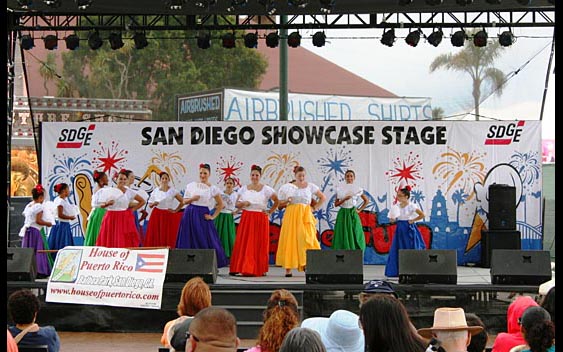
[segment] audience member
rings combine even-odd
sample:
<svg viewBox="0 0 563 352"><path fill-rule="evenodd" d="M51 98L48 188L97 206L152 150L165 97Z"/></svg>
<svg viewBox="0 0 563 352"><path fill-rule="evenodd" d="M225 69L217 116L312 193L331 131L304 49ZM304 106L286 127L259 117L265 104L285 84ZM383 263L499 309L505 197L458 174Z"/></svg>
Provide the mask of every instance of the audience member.
<svg viewBox="0 0 563 352"><path fill-rule="evenodd" d="M427 345L425 340L420 336L416 332L413 328L406 310L402 303L396 298L391 295L375 295L360 307L360 322L365 339L365 349L367 352L390 351L413 352L418 352L426 350Z"/></svg>
<svg viewBox="0 0 563 352"><path fill-rule="evenodd" d="M551 317L551 321L555 324L555 285L548 290L548 291L542 298L540 302L540 306L545 309L549 313Z"/></svg>
<svg viewBox="0 0 563 352"><path fill-rule="evenodd" d="M523 314L521 320L521 331L527 344L527 345L516 346L509 351L512 352L555 352L555 326L548 311L541 307L529 307Z"/></svg>
<svg viewBox="0 0 563 352"><path fill-rule="evenodd" d="M325 352L327 351L323 343L319 334L315 331L311 329L300 327L298 327L293 329L287 333L284 339L281 347L279 352L301 352L305 351L310 352Z"/></svg>
<svg viewBox="0 0 563 352"><path fill-rule="evenodd" d="M18 348L17 344L14 339L9 330L7 330L7 352L18 352Z"/></svg>
<svg viewBox="0 0 563 352"><path fill-rule="evenodd" d="M363 289L358 298L359 298L360 306L366 302L367 300L375 295L382 294L395 296L393 297L398 298L398 296L389 282L381 280L372 280L365 284Z"/></svg>
<svg viewBox="0 0 563 352"><path fill-rule="evenodd" d="M188 332L188 340L186 343L186 352L236 352L240 342L237 336L237 331L236 320L232 313L223 308L215 307L208 307L197 313L190 324Z"/></svg>
<svg viewBox="0 0 563 352"><path fill-rule="evenodd" d="M318 332L325 347L328 352L364 352L364 338L363 333L358 324L359 316L351 312L344 310L336 310L331 314L330 318L320 317L316 317L305 319L302 323L300 327L309 328Z"/></svg>
<svg viewBox="0 0 563 352"><path fill-rule="evenodd" d="M429 328L418 329L418 333L422 336L428 338L435 337L440 343L442 348L448 352L466 352L472 336L478 334L485 329L481 326L468 326L464 310L460 308L441 307L436 309L434 313L434 319L433 326Z"/></svg>
<svg viewBox="0 0 563 352"><path fill-rule="evenodd" d="M186 338L185 334L193 317L201 310L207 307L211 306L211 292L209 286L205 283L201 277L194 277L187 281L182 290L180 300L177 307L177 313L179 317L166 323L161 339L161 343L166 347L170 348L170 352L179 351L185 351Z"/></svg>
<svg viewBox="0 0 563 352"><path fill-rule="evenodd" d="M30 289L22 289L12 293L8 299L8 311L16 326L9 326L8 329L18 345L22 346L27 345L47 345L49 352L58 352L60 348L60 340L58 335L53 326L47 326L41 327L35 322L40 308L40 304L39 300Z"/></svg>
<svg viewBox="0 0 563 352"><path fill-rule="evenodd" d="M519 320L526 309L531 306L539 306L532 297L526 296L518 296L509 306L507 312L507 332L499 333L496 337L492 348L492 352L509 352L511 348L519 345L526 344L520 330Z"/></svg>
<svg viewBox="0 0 563 352"><path fill-rule="evenodd" d="M479 326L484 327L482 331L472 336L470 343L467 348L467 352L481 352L485 351L488 339L488 335L485 324L482 321L476 314L470 313L466 313L465 315L468 326Z"/></svg>
<svg viewBox="0 0 563 352"><path fill-rule="evenodd" d="M288 332L299 325L299 320L298 303L294 295L290 292L284 289L280 289L273 292L268 301L266 309L263 314L263 319L264 323L260 330L257 345L246 352L278 352L285 337Z"/></svg>

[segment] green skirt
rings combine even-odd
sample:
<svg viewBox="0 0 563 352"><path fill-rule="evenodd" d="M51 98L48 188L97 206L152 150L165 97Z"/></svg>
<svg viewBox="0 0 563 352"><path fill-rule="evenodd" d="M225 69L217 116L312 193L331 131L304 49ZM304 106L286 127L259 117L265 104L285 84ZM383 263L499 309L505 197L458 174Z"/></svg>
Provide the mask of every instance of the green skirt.
<svg viewBox="0 0 563 352"><path fill-rule="evenodd" d="M87 226L85 235L84 246L96 246L96 242L99 234L101 225L103 218L107 211L105 208L100 208L98 207L93 210L89 218Z"/></svg>
<svg viewBox="0 0 563 352"><path fill-rule="evenodd" d="M355 208L340 208L338 212L334 229L332 244L332 249L354 250L357 249L365 250L366 245L364 233L360 218Z"/></svg>
<svg viewBox="0 0 563 352"><path fill-rule="evenodd" d="M45 251L49 249L47 237L44 226L42 227L40 231L42 238ZM50 268L52 269L54 261L51 255L47 254L47 258L49 263Z"/></svg>
<svg viewBox="0 0 563 352"><path fill-rule="evenodd" d="M220 241L227 257L230 258L232 253L233 248L235 239L236 229L233 215L229 213L220 213L214 220L215 225L219 236Z"/></svg>

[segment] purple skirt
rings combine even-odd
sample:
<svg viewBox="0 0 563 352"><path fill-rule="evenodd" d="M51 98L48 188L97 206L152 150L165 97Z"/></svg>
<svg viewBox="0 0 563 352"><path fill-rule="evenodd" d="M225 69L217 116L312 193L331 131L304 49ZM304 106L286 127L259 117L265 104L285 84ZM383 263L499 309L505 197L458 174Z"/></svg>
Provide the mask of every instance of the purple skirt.
<svg viewBox="0 0 563 352"><path fill-rule="evenodd" d="M36 259L37 273L48 276L52 272L48 260L47 253L38 253L37 250L45 250L42 236L39 230L33 227L29 227L25 232L24 237L22 241L22 247L27 248L33 248L35 253Z"/></svg>
<svg viewBox="0 0 563 352"><path fill-rule="evenodd" d="M208 207L190 204L185 209L179 226L176 244L176 249L215 249L216 253L218 267L224 267L228 265L228 261L219 239L218 233L212 220L206 220L204 215L210 213Z"/></svg>

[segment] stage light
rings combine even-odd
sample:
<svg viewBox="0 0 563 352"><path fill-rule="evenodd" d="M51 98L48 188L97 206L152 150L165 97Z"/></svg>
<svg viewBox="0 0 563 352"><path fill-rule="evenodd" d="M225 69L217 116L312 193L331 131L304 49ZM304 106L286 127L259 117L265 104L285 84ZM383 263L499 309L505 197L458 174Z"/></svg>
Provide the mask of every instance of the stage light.
<svg viewBox="0 0 563 352"><path fill-rule="evenodd" d="M308 5L308 0L288 0L288 5L291 6L295 7L304 8Z"/></svg>
<svg viewBox="0 0 563 352"><path fill-rule="evenodd" d="M457 5L462 6L471 5L473 2L473 0L456 0Z"/></svg>
<svg viewBox="0 0 563 352"><path fill-rule="evenodd" d="M393 28L384 32L380 41L381 41L382 44L388 46L388 47L392 47L395 41L396 37L394 31L394 29Z"/></svg>
<svg viewBox="0 0 563 352"><path fill-rule="evenodd" d="M87 9L91 4L92 4L93 0L75 0L76 6L77 4L78 9L83 10Z"/></svg>
<svg viewBox="0 0 563 352"><path fill-rule="evenodd" d="M137 49L142 49L148 46L148 42L144 33L140 32L136 32L133 37L134 42L136 50Z"/></svg>
<svg viewBox="0 0 563 352"><path fill-rule="evenodd" d="M61 0L44 0L44 4L52 8L58 8L60 7L62 3Z"/></svg>
<svg viewBox="0 0 563 352"><path fill-rule="evenodd" d="M301 42L301 36L297 31L289 34L287 40L288 46L295 48L299 47Z"/></svg>
<svg viewBox="0 0 563 352"><path fill-rule="evenodd" d="M165 0L165 5L171 10L182 10L184 3L185 5L186 0Z"/></svg>
<svg viewBox="0 0 563 352"><path fill-rule="evenodd" d="M206 49L210 48L211 44L210 38L210 34L208 33L200 33L197 37L197 46L201 49Z"/></svg>
<svg viewBox="0 0 563 352"><path fill-rule="evenodd" d="M335 0L320 0L320 12L323 13L327 13L327 14L331 13L335 5Z"/></svg>
<svg viewBox="0 0 563 352"><path fill-rule="evenodd" d="M248 0L231 0L231 4L227 9L228 12L232 12L243 7L247 4Z"/></svg>
<svg viewBox="0 0 563 352"><path fill-rule="evenodd" d="M66 44L66 48L69 50L76 50L79 46L79 37L75 34L71 34L64 39Z"/></svg>
<svg viewBox="0 0 563 352"><path fill-rule="evenodd" d="M451 36L451 42L454 47L461 47L465 45L465 41L467 38L466 34L464 30L460 30L456 32Z"/></svg>
<svg viewBox="0 0 563 352"><path fill-rule="evenodd" d="M110 46L112 50L116 50L121 48L124 46L124 42L123 42L121 33L111 32L108 39L109 40Z"/></svg>
<svg viewBox="0 0 563 352"><path fill-rule="evenodd" d="M23 9L29 9L33 4L32 0L17 0L18 5Z"/></svg>
<svg viewBox="0 0 563 352"><path fill-rule="evenodd" d="M427 39L430 44L436 47L440 44L443 38L443 33L441 29L438 29L430 34Z"/></svg>
<svg viewBox="0 0 563 352"><path fill-rule="evenodd" d="M314 46L319 47L323 47L325 44L326 40L326 36L324 32L319 32L321 31L314 33L312 40Z"/></svg>
<svg viewBox="0 0 563 352"><path fill-rule="evenodd" d="M48 35L43 38L45 49L49 50L53 50L57 48L58 46L58 39L56 35Z"/></svg>
<svg viewBox="0 0 563 352"><path fill-rule="evenodd" d="M499 44L504 47L506 47L511 46L514 42L514 37L510 30L509 32L509 30L502 32L499 36Z"/></svg>
<svg viewBox="0 0 563 352"><path fill-rule="evenodd" d="M414 1L412 0L399 0L398 3L401 6L405 6L409 5Z"/></svg>
<svg viewBox="0 0 563 352"><path fill-rule="evenodd" d="M225 33L222 37L222 45L223 47L228 49L235 48L236 44L236 38L234 34L235 33Z"/></svg>
<svg viewBox="0 0 563 352"><path fill-rule="evenodd" d="M473 42L476 47L483 47L487 45L487 41L488 37L487 33L483 30L482 30L474 34L473 41Z"/></svg>
<svg viewBox="0 0 563 352"><path fill-rule="evenodd" d="M97 50L98 49L103 45L103 41L100 36L98 32L99 31L92 31L88 36L88 43L89 47L93 50Z"/></svg>
<svg viewBox="0 0 563 352"><path fill-rule="evenodd" d="M266 36L266 43L267 47L274 48L278 47L279 43L279 36L277 32L272 32L267 35Z"/></svg>
<svg viewBox="0 0 563 352"><path fill-rule="evenodd" d="M532 1L533 0L517 0L518 3L524 6L526 6L531 5Z"/></svg>
<svg viewBox="0 0 563 352"><path fill-rule="evenodd" d="M415 30L415 31L410 32L405 39L405 42L410 46L415 47L417 46L420 39L420 32L419 30Z"/></svg>
<svg viewBox="0 0 563 352"><path fill-rule="evenodd" d="M258 34L256 33L246 33L244 37L244 43L245 47L250 48L257 48L258 42Z"/></svg>
<svg viewBox="0 0 563 352"><path fill-rule="evenodd" d="M442 4L443 2L443 0L427 0L425 1L427 5L433 6L437 6Z"/></svg>
<svg viewBox="0 0 563 352"><path fill-rule="evenodd" d="M33 37L30 36L32 35L27 34L29 35L22 35L20 39L20 43L21 47L25 50L29 50L33 48L35 46Z"/></svg>
<svg viewBox="0 0 563 352"><path fill-rule="evenodd" d="M486 0L487 3L493 5L497 5L502 3L502 0Z"/></svg>
<svg viewBox="0 0 563 352"><path fill-rule="evenodd" d="M199 1L195 1L194 5L197 7L202 8L210 8L215 6L216 4L217 6L217 0L197 0Z"/></svg>
<svg viewBox="0 0 563 352"><path fill-rule="evenodd" d="M277 9L275 5L275 1L273 0L258 0L259 4L260 4L265 7L266 12L268 15L272 15L276 13Z"/></svg>

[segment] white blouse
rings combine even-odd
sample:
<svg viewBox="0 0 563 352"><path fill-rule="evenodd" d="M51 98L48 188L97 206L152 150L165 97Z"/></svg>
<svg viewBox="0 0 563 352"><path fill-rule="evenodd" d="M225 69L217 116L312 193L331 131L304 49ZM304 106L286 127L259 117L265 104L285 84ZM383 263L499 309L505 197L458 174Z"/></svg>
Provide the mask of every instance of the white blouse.
<svg viewBox="0 0 563 352"><path fill-rule="evenodd" d="M59 206L63 206L63 214L67 216L74 216L78 215L76 206L75 206L69 202L67 198L64 199L59 196L57 196L54 200L53 202L57 208L57 210ZM69 222L73 220L71 220L58 218L58 209L57 211L57 220L61 222Z"/></svg>
<svg viewBox="0 0 563 352"><path fill-rule="evenodd" d="M37 214L43 211L43 204L39 203L31 202L27 204L22 213L23 216L24 214L24 228L33 227L39 230L44 226L37 224L36 220L37 216Z"/></svg>
<svg viewBox="0 0 563 352"><path fill-rule="evenodd" d="M97 186L96 185L94 195L93 193L91 204L92 208L98 208L102 206L105 202L102 198L103 190L108 187L105 186L101 188Z"/></svg>
<svg viewBox="0 0 563 352"><path fill-rule="evenodd" d="M221 193L221 197L223 202L224 207L221 211L221 213L228 213L226 214L233 213L236 209L236 200L239 194L235 191L233 191L230 195L225 193Z"/></svg>
<svg viewBox="0 0 563 352"><path fill-rule="evenodd" d="M320 190L318 186L312 183L308 183L306 187L302 188L297 187L288 192L288 198L292 198L291 204L310 204L313 196L316 193Z"/></svg>
<svg viewBox="0 0 563 352"><path fill-rule="evenodd" d="M162 210L175 209L178 205L178 201L175 196L180 192L171 186L166 192L158 188L154 190L151 194L151 202L158 202L158 206L154 207Z"/></svg>
<svg viewBox="0 0 563 352"><path fill-rule="evenodd" d="M131 202L135 197L137 193L133 190L128 187L127 186L125 192L122 192L122 195L121 195L114 200L114 204L107 207L106 209L109 211L121 211L126 210L128 209ZM119 191L122 191L117 188Z"/></svg>
<svg viewBox="0 0 563 352"><path fill-rule="evenodd" d="M397 220L409 220L414 219L419 216L415 210L419 209L417 205L411 202L410 202L404 207L402 207L398 204L393 205L391 209L390 210L389 216L390 218L394 218Z"/></svg>
<svg viewBox="0 0 563 352"><path fill-rule="evenodd" d="M197 182L192 182L187 185L184 195L184 198L191 198L196 195L198 195L201 197L196 201L192 202L191 204L200 206L211 207L215 204L214 201L214 197L221 194L221 190L217 186L213 185L209 186L203 183Z"/></svg>
<svg viewBox="0 0 563 352"><path fill-rule="evenodd" d="M361 195L363 194L364 190L360 187L356 185L352 184L342 184L337 187L336 194L338 199L342 199L349 195L353 196L341 204L340 207L345 208L353 208L357 207L360 203L361 199Z"/></svg>
<svg viewBox="0 0 563 352"><path fill-rule="evenodd" d="M269 199L276 193L274 189L270 186L264 185L260 191L249 190L245 184L238 192L240 196L239 201L243 202L247 201L251 203L248 207L243 208L243 210L252 211L257 211L261 212L267 209Z"/></svg>

